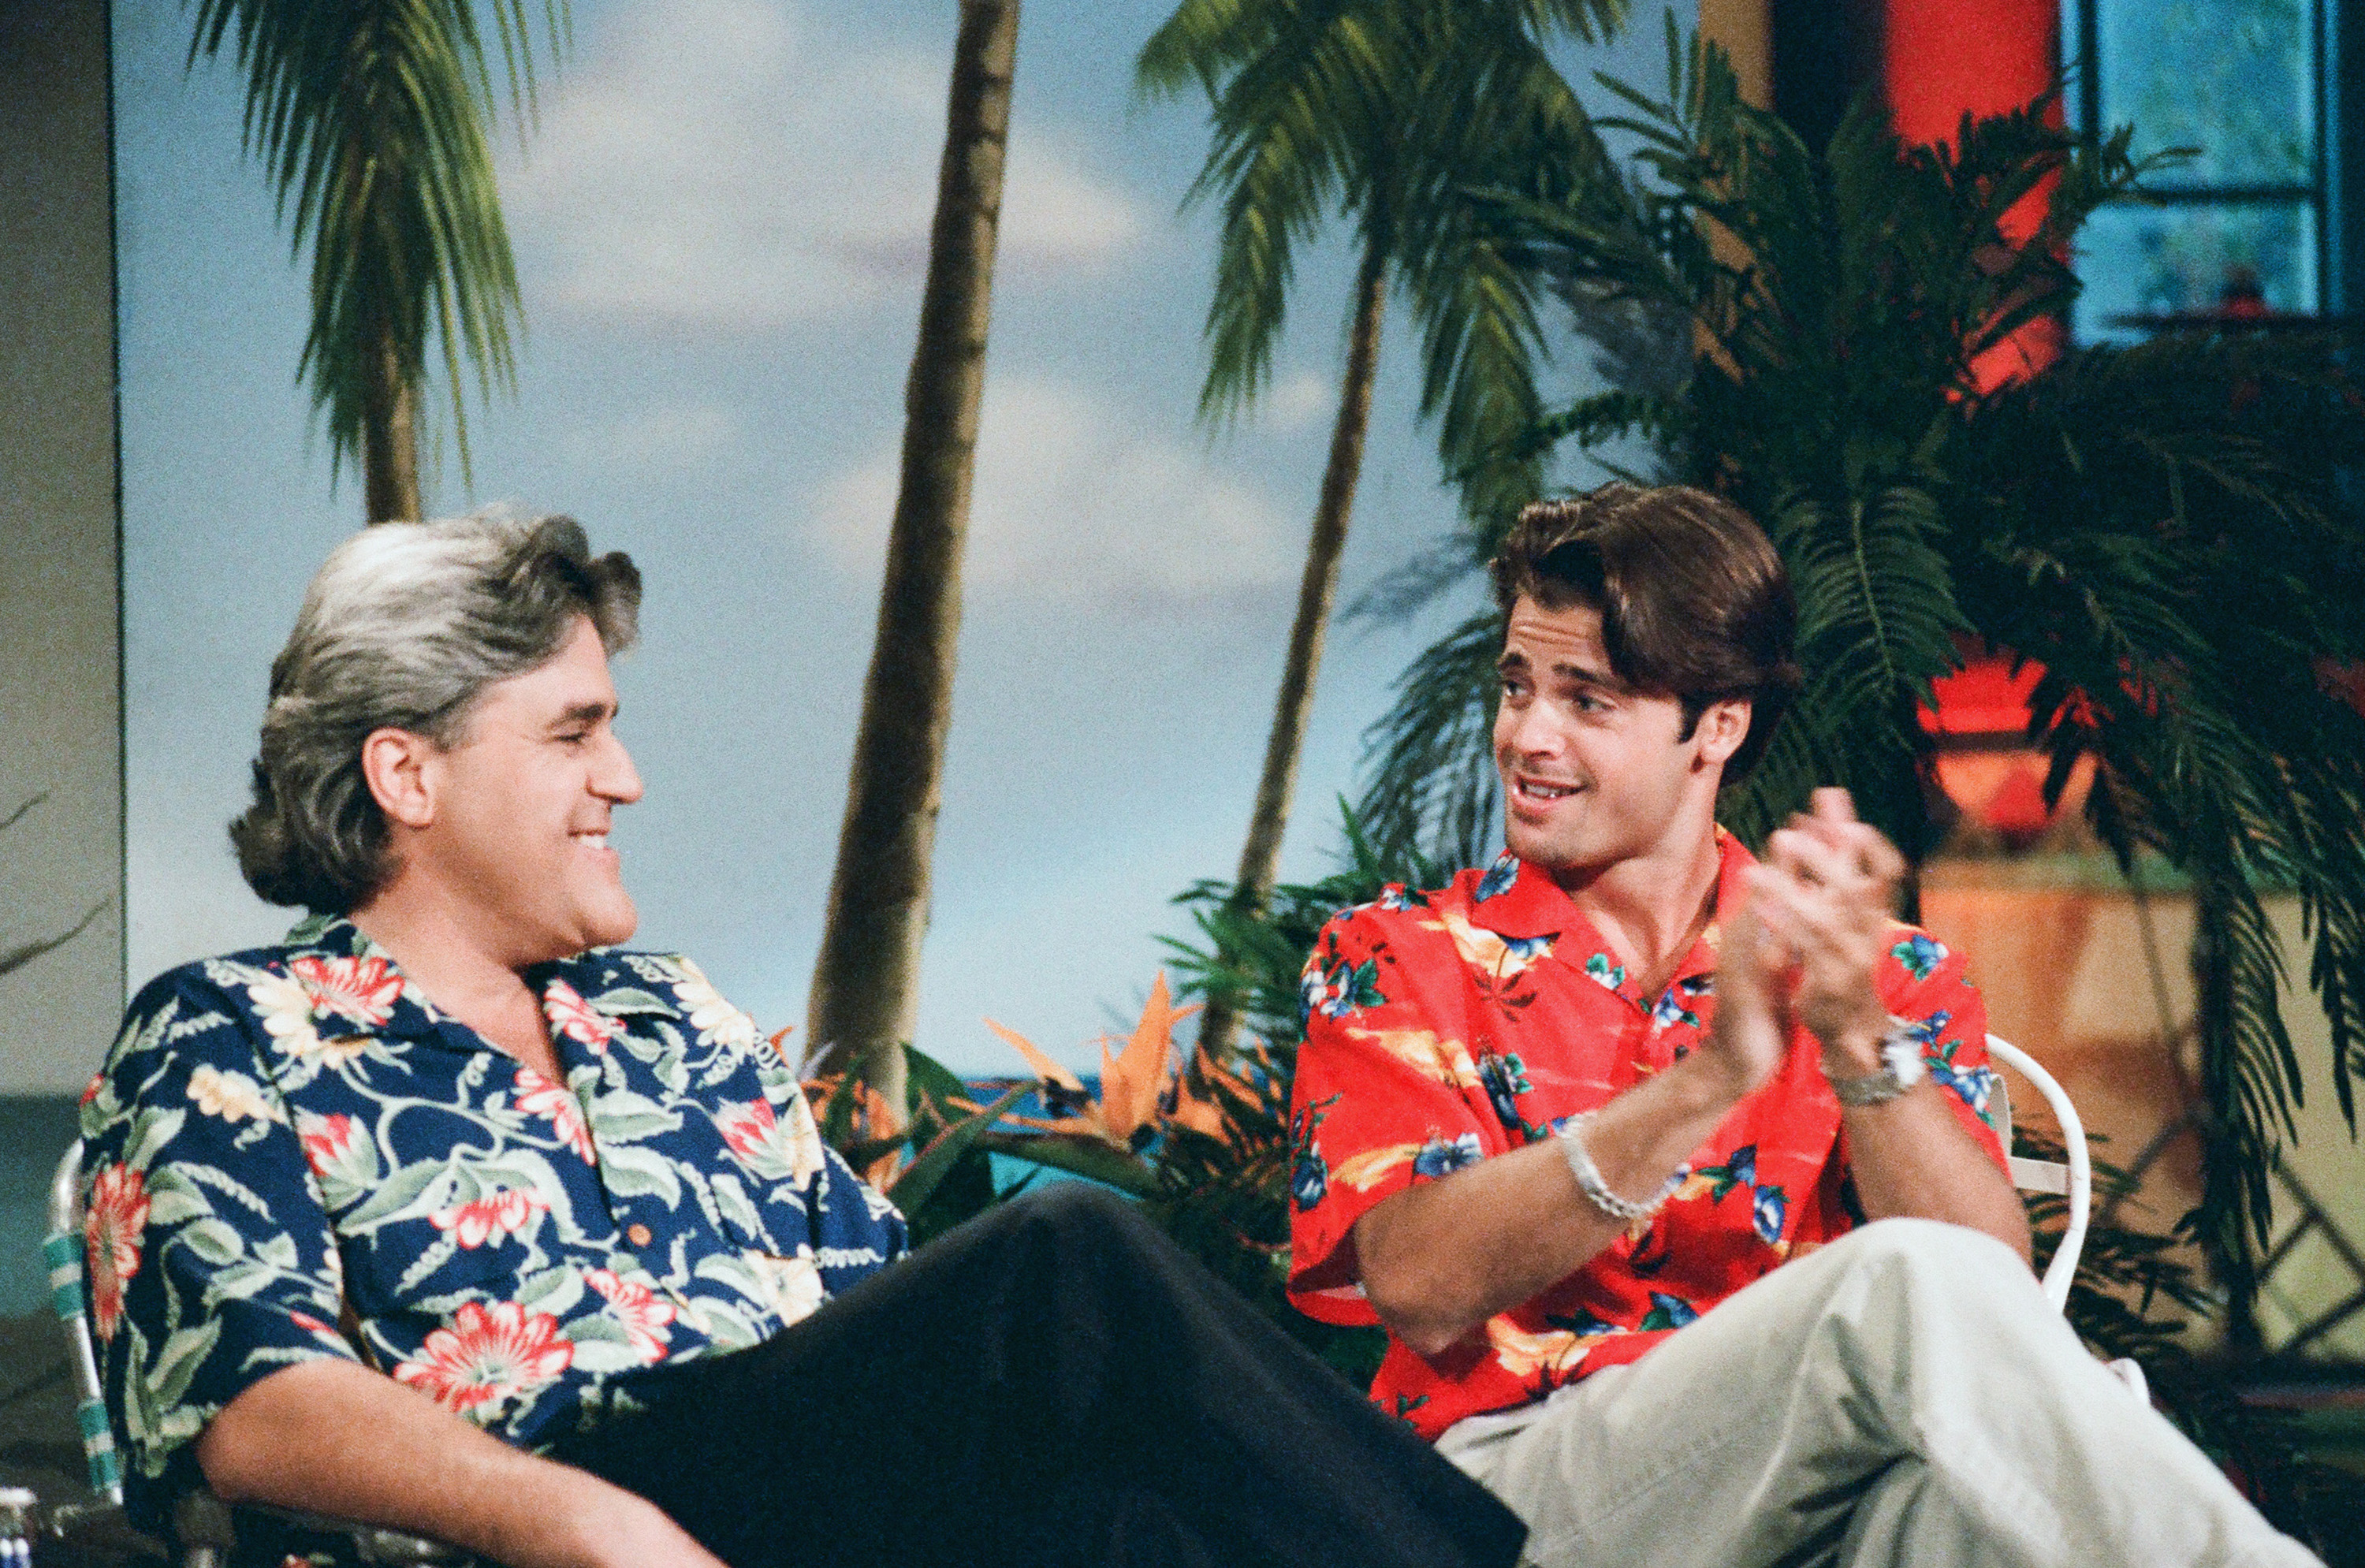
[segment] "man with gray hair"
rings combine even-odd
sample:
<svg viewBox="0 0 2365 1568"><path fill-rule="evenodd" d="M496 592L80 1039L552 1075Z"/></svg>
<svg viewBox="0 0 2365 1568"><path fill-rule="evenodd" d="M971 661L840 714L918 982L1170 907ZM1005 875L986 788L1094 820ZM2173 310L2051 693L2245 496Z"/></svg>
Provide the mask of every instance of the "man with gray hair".
<svg viewBox="0 0 2365 1568"><path fill-rule="evenodd" d="M311 911L283 945L184 966L144 988L84 1105L91 1309L135 1522L160 1529L189 1488L413 1529L509 1564L1169 1563L1509 1564L1524 1533L1510 1514L1191 1263L1119 1202L1081 1182L998 1210L905 1260L902 1218L823 1143L790 1070L687 958L619 949L637 920L608 834L643 786L619 737L608 659L633 641L640 578L623 554L593 555L572 521L486 515L453 522L379 525L343 544L319 571L273 674L251 809L231 828L242 872L263 897Z"/></svg>

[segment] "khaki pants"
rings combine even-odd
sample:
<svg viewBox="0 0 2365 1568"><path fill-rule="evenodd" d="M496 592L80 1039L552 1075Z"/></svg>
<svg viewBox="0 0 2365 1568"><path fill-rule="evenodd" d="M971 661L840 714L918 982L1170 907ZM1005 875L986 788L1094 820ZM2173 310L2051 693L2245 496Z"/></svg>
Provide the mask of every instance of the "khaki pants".
<svg viewBox="0 0 2365 1568"><path fill-rule="evenodd" d="M1640 1361L1601 1372L1521 1410L1466 1419L1444 1433L1439 1450L1503 1499L1530 1526L1526 1556L1541 1568L1730 1568L1837 1562L1850 1568L2143 1568L2244 1564L2321 1568L2314 1555L2268 1525L2199 1450L2094 1360L2046 1302L2030 1272L2000 1242L1967 1228L1918 1219L1877 1222L1771 1273L1674 1335Z"/></svg>

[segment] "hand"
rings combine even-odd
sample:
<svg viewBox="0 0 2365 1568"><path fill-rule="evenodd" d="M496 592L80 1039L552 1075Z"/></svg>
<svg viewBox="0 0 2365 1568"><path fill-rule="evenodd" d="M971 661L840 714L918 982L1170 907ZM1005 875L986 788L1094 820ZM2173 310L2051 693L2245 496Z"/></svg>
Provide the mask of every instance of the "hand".
<svg viewBox="0 0 2365 1568"><path fill-rule="evenodd" d="M1752 907L1758 910L1772 940L1786 951L1796 970L1789 994L1790 1008L1822 1046L1826 1070L1836 1076L1856 1076L1879 1070L1878 1043L1888 1028L1888 1014L1875 983L1878 960L1887 943L1903 857L1877 831L1856 820L1845 790L1826 788L1814 792L1812 814L1796 816L1769 840L1767 859L1751 874Z"/></svg>
<svg viewBox="0 0 2365 1568"><path fill-rule="evenodd" d="M1792 1019L1784 997L1783 957L1770 938L1758 912L1760 901L1753 896L1722 927L1715 980L1716 1005L1702 1054L1725 1071L1735 1099L1751 1092L1776 1070L1787 1050Z"/></svg>

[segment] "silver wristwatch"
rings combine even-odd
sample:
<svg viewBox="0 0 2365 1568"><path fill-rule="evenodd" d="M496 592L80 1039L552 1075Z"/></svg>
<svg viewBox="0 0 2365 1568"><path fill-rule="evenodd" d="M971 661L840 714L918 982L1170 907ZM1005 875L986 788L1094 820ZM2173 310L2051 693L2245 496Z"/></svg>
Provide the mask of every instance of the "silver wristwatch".
<svg viewBox="0 0 2365 1568"><path fill-rule="evenodd" d="M1828 1081L1836 1097L1844 1106L1861 1107L1881 1103L1899 1096L1928 1075L1921 1043L1912 1023L1893 1017L1878 1046L1883 1066L1876 1071L1855 1077Z"/></svg>

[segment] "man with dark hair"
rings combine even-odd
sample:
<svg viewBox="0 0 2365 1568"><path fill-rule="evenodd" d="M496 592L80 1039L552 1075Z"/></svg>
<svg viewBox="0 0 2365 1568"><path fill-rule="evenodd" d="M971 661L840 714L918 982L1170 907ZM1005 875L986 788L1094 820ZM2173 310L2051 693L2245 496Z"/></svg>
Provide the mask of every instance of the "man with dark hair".
<svg viewBox="0 0 2365 1568"><path fill-rule="evenodd" d="M1384 1325L1392 1341L1371 1394L1516 1509L1541 1568L1743 1568L1762 1564L2301 1564L2315 1559L2265 1525L2206 1460L2082 1349L2031 1277L2027 1223L1988 1125L1984 1013L1957 953L1889 915L1901 857L1829 790L1754 858L1714 823L1718 789L1762 754L1791 690L1794 612L1778 556L1745 514L1700 491L1615 486L1525 511L1494 565L1506 625L1495 736L1508 846L1497 861L1428 893L1395 887L1327 925L1308 963L1293 1121L1293 1299L1317 1318Z"/></svg>
<svg viewBox="0 0 2365 1568"><path fill-rule="evenodd" d="M242 868L260 894L312 909L284 945L185 966L144 987L84 1106L90 1302L133 1519L154 1529L191 1487L417 1530L517 1565L1234 1564L1509 1568L1523 1531L1502 1506L1354 1394L1105 1192L1077 1182L1000 1209L905 1260L902 1218L824 1144L790 1069L685 958L618 950L637 921L608 834L642 786L618 735L608 658L633 638L640 579L623 555L593 556L574 522L501 517L375 527L339 548L317 577L273 676L252 808L233 829Z"/></svg>

